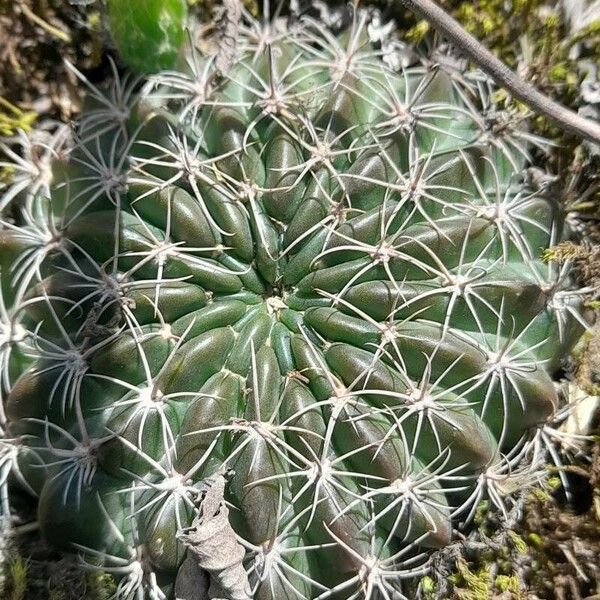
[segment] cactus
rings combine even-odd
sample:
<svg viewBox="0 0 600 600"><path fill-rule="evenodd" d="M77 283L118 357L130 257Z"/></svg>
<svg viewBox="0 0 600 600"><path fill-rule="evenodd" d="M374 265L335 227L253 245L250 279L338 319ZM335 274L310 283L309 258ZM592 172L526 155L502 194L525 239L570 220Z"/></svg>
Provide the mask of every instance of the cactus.
<svg viewBox="0 0 600 600"><path fill-rule="evenodd" d="M206 478L228 470L227 499L231 524L245 550L244 565L254 598L402 598L402 582L426 571L431 552L448 544L454 527L466 526L484 497L505 512L511 501L504 482L510 476L535 477L540 461L540 432L551 422L559 403L551 375L584 326L577 293L568 289L568 265L559 270L541 260L542 251L562 239L564 226L557 200L529 178L530 152L545 142L528 132L520 115L505 114L493 104L494 87L484 76L425 59L396 72L367 38L367 14L357 13L348 29L337 36L310 18L283 29L267 23L245 22L238 37L238 57L226 74L217 70L214 57L191 48L179 68L142 80L117 75L107 90L92 87L69 148L60 134L41 147L46 163L35 168L13 152L17 188L8 188L0 238L0 353L5 435L1 474L38 498L38 517L44 537L61 551L80 553L84 562L118 577L117 598L169 598L187 550L177 534L193 522Z"/></svg>
<svg viewBox="0 0 600 600"><path fill-rule="evenodd" d="M187 15L187 5L185 0L130 0L124 3L118 0L109 0L107 4L107 13L113 40L117 47L120 55L132 68L142 72L153 72L172 67L179 49L185 37L183 25Z"/></svg>

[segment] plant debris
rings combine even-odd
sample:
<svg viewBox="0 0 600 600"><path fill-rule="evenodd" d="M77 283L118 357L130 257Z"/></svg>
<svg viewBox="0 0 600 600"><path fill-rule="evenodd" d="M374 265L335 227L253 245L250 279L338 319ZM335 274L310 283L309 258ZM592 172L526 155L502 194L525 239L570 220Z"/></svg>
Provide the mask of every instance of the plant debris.
<svg viewBox="0 0 600 600"><path fill-rule="evenodd" d="M176 595L178 599L187 600L221 599L226 600L251 600L252 596L247 574L242 562L245 555L245 549L238 541L229 521L229 510L223 498L227 481L226 474L220 473L206 481L207 489L203 495L198 513L191 527L184 530L179 537L188 548L188 553L176 582Z"/></svg>

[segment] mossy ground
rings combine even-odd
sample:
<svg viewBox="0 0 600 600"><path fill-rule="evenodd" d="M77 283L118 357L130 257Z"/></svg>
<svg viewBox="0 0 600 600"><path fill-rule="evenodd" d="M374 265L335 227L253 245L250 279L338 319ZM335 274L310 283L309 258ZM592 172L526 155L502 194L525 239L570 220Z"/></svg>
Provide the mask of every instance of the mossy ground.
<svg viewBox="0 0 600 600"><path fill-rule="evenodd" d="M81 570L76 563L64 559L48 560L47 554L40 561L30 557L24 558L21 554L17 554L6 566L7 577L2 596L5 600L27 600L31 598L46 598L50 600L109 600L113 595L116 588L115 582L111 576L101 572L86 572ZM49 553L47 548L41 546L40 550Z"/></svg>
<svg viewBox="0 0 600 600"><path fill-rule="evenodd" d="M600 479L600 448L597 444L592 451L592 462L587 468L575 467L568 477L580 501L572 504L566 503L557 477L551 475L543 486L534 488L525 494L519 507L520 515L509 528L500 524L496 515L482 507L477 528L468 538L441 552L432 575L421 583L421 597L430 600L442 598L455 598L461 600L543 600L547 599L576 600L596 598L600 592L600 568L597 558L600 551L600 498L597 493Z"/></svg>
<svg viewBox="0 0 600 600"><path fill-rule="evenodd" d="M18 126L29 125L34 115L58 117L67 120L78 111L81 92L77 79L62 63L65 58L81 69L90 70L100 66L105 37L102 33L102 25L99 9L94 4L72 3L61 0L0 0L0 95L5 102L0 101L0 135L10 135ZM24 121L22 114L29 118ZM15 112L15 108L23 114Z"/></svg>
<svg viewBox="0 0 600 600"><path fill-rule="evenodd" d="M576 492L577 503L567 501L552 471L544 487L527 492L519 502L519 515L509 529L500 525L497 515L482 505L476 530L465 540L460 540L439 554L433 574L423 579L414 594L426 599L455 598L463 600L504 599L579 599L600 597L600 443L590 443L588 460L571 467L568 476ZM68 58L96 81L105 75L103 52L109 41L102 28L102 6L99 0L85 5L58 0L0 0L0 135L13 135L17 128L28 129L39 118L48 116L67 120L77 113L83 89L63 65L62 58ZM585 74L580 67L582 58L600 64L600 21L572 35L557 4L543 0L441 0L441 4L503 60L547 94L577 110L581 104L579 89ZM574 260L578 282L591 287L600 285L600 157L541 117L532 118L533 130L557 142L556 148L539 161L557 174L556 193L562 198L570 220L578 232L575 242L566 242L546 253L547 260ZM84 573L76 564L56 556L34 533L12 537L6 546L2 598L43 600L109 599L115 586L109 575ZM584 340L576 356L566 366L565 373L587 394L600 395L600 327L596 327ZM396 17L402 35L414 43L430 43L434 36L429 26L391 0L372 0L374 4ZM188 0L192 11L207 17L218 0ZM588 299L589 312L599 311L599 297L591 293ZM249 0L245 6L255 14L260 2ZM512 102L508 96L498 97L505 103Z"/></svg>

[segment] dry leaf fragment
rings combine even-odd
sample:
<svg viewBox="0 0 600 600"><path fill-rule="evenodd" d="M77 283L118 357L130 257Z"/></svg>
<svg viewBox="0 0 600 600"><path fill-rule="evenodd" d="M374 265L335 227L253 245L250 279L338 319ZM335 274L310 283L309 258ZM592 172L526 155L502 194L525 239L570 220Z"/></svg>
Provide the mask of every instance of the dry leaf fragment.
<svg viewBox="0 0 600 600"><path fill-rule="evenodd" d="M221 76L225 76L236 61L237 49L237 41L241 16L241 4L239 0L223 0L223 4L216 19L216 35L218 48L215 63L217 71Z"/></svg>
<svg viewBox="0 0 600 600"><path fill-rule="evenodd" d="M227 479L225 473L219 473L206 481L207 488L200 505L198 513L191 526L180 533L179 538L188 548L188 555L180 571L176 585L176 598L183 600L201 600L208 599L231 600L251 600L250 585L242 562L246 552L237 540L228 518L229 512L224 499L224 492ZM208 575L208 590L206 575Z"/></svg>

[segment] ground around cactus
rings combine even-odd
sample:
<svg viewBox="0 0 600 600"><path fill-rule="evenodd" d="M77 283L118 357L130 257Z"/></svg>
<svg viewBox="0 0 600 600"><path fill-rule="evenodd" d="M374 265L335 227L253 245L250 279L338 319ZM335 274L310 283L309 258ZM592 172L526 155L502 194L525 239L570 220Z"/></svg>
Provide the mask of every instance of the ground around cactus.
<svg viewBox="0 0 600 600"><path fill-rule="evenodd" d="M566 496L556 467L548 467L548 476L543 485L523 493L510 513L509 527L501 526L497 515L482 504L473 533L438 553L432 574L421 580L413 595L426 599L455 598L464 600L507 599L591 600L600 598L600 441L589 440L585 453L564 469L571 492ZM96 82L109 72L105 53L111 44L102 27L102 6L99 0L0 0L0 136L11 138L19 128L26 131L48 119L67 120L76 115L84 87L63 64L66 57ZM597 11L586 23L577 20L593 3L534 0L478 0L472 1L444 0L440 3L455 15L472 33L544 92L588 116L599 118L600 110L600 19ZM588 304L590 315L600 310L600 151L565 135L540 116L532 119L535 131L557 142L556 150L538 157L542 177L546 167L558 176L550 182L564 203L575 240L546 251L546 259L555 261L574 260L578 282L590 289ZM0 544L3 563L0 597L9 600L107 600L116 589L110 575L83 573L76 565L52 552L28 524L32 519L32 507L24 496L14 502L21 523ZM582 341L573 357L565 358L563 388L580 399L600 396L600 326L596 326ZM389 0L370 2L397 20L401 36L415 43L430 44L436 41L430 27ZM216 1L190 0L192 11L206 19ZM589 435L600 434L600 417L596 403L595 414L584 414ZM312 11L337 18L331 11L333 3L314 1ZM257 2L245 2L249 10L258 11ZM0 183L11 174L0 170ZM303 8L310 2L290 2Z"/></svg>

